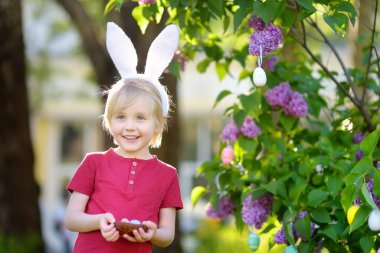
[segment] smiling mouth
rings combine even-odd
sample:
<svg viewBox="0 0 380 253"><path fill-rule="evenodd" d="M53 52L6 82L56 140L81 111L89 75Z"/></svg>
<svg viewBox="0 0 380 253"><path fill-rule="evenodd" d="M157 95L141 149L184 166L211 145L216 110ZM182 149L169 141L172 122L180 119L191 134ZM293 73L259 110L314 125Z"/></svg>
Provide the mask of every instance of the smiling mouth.
<svg viewBox="0 0 380 253"><path fill-rule="evenodd" d="M136 140L140 137L138 136L124 136L125 139L130 140Z"/></svg>

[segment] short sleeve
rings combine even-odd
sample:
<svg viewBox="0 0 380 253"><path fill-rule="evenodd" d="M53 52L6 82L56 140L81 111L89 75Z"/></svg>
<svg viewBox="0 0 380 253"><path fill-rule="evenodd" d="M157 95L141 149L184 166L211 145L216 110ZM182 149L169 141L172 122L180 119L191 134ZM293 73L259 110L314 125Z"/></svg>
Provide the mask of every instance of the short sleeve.
<svg viewBox="0 0 380 253"><path fill-rule="evenodd" d="M174 207L177 211L183 208L183 205L181 197L180 187L177 173L176 170L173 174L171 182L166 192L166 194L161 204L160 208Z"/></svg>
<svg viewBox="0 0 380 253"><path fill-rule="evenodd" d="M94 189L94 185L96 173L96 168L94 158L94 156L86 155L84 159L79 166L77 170L67 186L67 190L70 192L76 191L89 196L91 195Z"/></svg>

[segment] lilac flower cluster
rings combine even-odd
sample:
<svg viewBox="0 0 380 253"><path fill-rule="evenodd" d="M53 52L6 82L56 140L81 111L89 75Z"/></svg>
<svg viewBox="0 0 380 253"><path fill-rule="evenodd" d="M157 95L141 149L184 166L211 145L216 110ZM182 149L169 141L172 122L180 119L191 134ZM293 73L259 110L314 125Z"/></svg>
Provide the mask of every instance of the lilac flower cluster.
<svg viewBox="0 0 380 253"><path fill-rule="evenodd" d="M243 222L244 222L250 226L254 226L256 229L260 229L263 223L267 220L268 216L271 211L271 206L273 202L273 196L266 194L255 200L253 200L251 195L250 195L244 200L242 208L242 214Z"/></svg>
<svg viewBox="0 0 380 253"><path fill-rule="evenodd" d="M220 199L219 206L219 210L215 210L212 206L211 203L208 203L206 207L206 216L213 219L223 219L232 214L236 209L236 207L232 200L229 197L225 196Z"/></svg>
<svg viewBox="0 0 380 253"><path fill-rule="evenodd" d="M254 14L252 14L248 22L248 27L252 28L256 31L261 31L265 29L266 25L264 21L261 18Z"/></svg>
<svg viewBox="0 0 380 253"><path fill-rule="evenodd" d="M284 227L281 227L281 229L277 231L277 232L274 237L274 241L278 244L287 244L288 242L288 241L285 235ZM301 211L297 216L295 220L296 221L301 218L305 217L308 214L307 211ZM295 238L299 238L304 239L301 235L298 234L294 227L294 222L293 225L293 234ZM315 232L316 226L314 222L311 222L310 226L311 228L311 236Z"/></svg>
<svg viewBox="0 0 380 253"><path fill-rule="evenodd" d="M244 122L243 122L242 126L240 130L242 134L248 138L254 138L258 136L261 132L261 130L256 124L251 117L246 117Z"/></svg>
<svg viewBox="0 0 380 253"><path fill-rule="evenodd" d="M255 30L250 37L249 49L249 53L256 56L260 56L260 45L262 52L262 57L270 53L278 48L282 41L282 34L280 28L276 26L271 22L267 25L265 23L261 18L255 15L252 15L248 23L248 26L254 28Z"/></svg>
<svg viewBox="0 0 380 253"><path fill-rule="evenodd" d="M156 3L156 0L139 0L139 5L152 4Z"/></svg>
<svg viewBox="0 0 380 253"><path fill-rule="evenodd" d="M376 196L373 191L373 187L374 187L375 180L373 178L369 180L366 185L368 190L370 193L376 205L380 208L380 197Z"/></svg>
<svg viewBox="0 0 380 253"><path fill-rule="evenodd" d="M231 122L226 125L225 126L220 137L222 141L226 142L231 141L236 141L239 135L240 135L240 131L238 127L232 119Z"/></svg>
<svg viewBox="0 0 380 253"><path fill-rule="evenodd" d="M270 90L265 93L265 97L270 106L274 109L283 108L286 115L290 115L294 117L300 118L306 116L308 111L308 105L301 94L296 91L292 91L288 82L284 82Z"/></svg>
<svg viewBox="0 0 380 253"><path fill-rule="evenodd" d="M275 69L275 65L279 58L278 56L271 56L263 60L261 67L266 70L273 72Z"/></svg>
<svg viewBox="0 0 380 253"><path fill-rule="evenodd" d="M362 133L361 131L354 133L353 137L352 138L353 142L356 144L360 144L365 137Z"/></svg>
<svg viewBox="0 0 380 253"><path fill-rule="evenodd" d="M360 144L365 137L362 133L361 131L354 133L353 137L352 138L353 142L356 144ZM364 155L363 151L360 150L355 153L355 157L356 161L359 161Z"/></svg>
<svg viewBox="0 0 380 253"><path fill-rule="evenodd" d="M244 121L240 130L233 120L225 126L220 137L222 141L226 142L231 141L236 141L240 134L241 134L248 138L254 138L258 136L261 132L261 129L259 128L251 117L247 116Z"/></svg>

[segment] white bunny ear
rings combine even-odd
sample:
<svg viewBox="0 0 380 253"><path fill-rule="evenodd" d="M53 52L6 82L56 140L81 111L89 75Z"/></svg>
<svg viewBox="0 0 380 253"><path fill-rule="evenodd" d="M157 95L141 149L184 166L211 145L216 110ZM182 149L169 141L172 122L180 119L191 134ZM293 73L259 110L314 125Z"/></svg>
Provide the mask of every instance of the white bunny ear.
<svg viewBox="0 0 380 253"><path fill-rule="evenodd" d="M169 25L158 35L152 43L148 52L145 69L145 75L149 76L152 78L158 79L171 61L174 54L178 47L179 41L179 28L175 25Z"/></svg>
<svg viewBox="0 0 380 253"><path fill-rule="evenodd" d="M137 56L136 51L130 39L119 26L112 22L108 22L107 25L106 43L107 49L118 71L122 78L126 78L128 76L137 74L136 68L138 59Z"/></svg>

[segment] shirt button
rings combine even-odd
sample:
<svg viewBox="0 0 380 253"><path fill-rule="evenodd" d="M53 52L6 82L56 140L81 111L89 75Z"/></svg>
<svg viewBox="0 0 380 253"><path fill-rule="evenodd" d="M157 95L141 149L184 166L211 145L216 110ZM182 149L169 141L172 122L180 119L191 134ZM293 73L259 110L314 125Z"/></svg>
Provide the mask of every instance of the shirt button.
<svg viewBox="0 0 380 253"><path fill-rule="evenodd" d="M137 162L133 162L132 164L135 168L137 166Z"/></svg>
<svg viewBox="0 0 380 253"><path fill-rule="evenodd" d="M131 171L131 174L135 175L133 174L137 173L135 171Z"/></svg>
<svg viewBox="0 0 380 253"><path fill-rule="evenodd" d="M134 181L130 180L129 183L131 185L133 185Z"/></svg>

